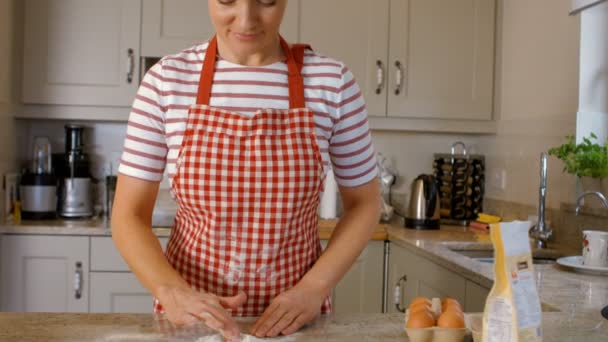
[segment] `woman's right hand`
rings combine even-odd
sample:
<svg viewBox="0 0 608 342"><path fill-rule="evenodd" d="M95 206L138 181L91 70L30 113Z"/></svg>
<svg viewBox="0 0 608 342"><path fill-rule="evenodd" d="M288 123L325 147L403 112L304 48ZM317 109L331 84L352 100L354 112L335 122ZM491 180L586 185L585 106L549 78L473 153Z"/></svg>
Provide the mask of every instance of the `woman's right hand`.
<svg viewBox="0 0 608 342"><path fill-rule="evenodd" d="M222 297L207 293L198 292L189 287L183 286L181 287L175 287L165 288L158 291L158 299L163 307L167 319L176 326L182 326L197 323L195 322L202 321L209 327L220 332L228 340L234 339L240 336L240 332L237 323L226 309L235 309L241 306L246 302L247 298L246 294L242 292L235 296L227 297Z"/></svg>

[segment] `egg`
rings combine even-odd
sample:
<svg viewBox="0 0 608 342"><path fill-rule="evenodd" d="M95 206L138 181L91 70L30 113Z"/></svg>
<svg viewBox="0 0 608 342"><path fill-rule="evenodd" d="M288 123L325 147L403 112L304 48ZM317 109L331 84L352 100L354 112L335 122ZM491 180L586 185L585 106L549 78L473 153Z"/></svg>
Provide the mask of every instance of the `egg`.
<svg viewBox="0 0 608 342"><path fill-rule="evenodd" d="M437 326L443 328L465 328L464 315L460 312L449 310L442 313L437 321Z"/></svg>
<svg viewBox="0 0 608 342"><path fill-rule="evenodd" d="M410 303L410 307L417 304L422 303L427 304L430 306L432 301L425 297L415 297Z"/></svg>
<svg viewBox="0 0 608 342"><path fill-rule="evenodd" d="M412 313L410 311L409 316L406 326L408 328L424 328L433 327L436 323L435 319L429 311L422 310Z"/></svg>
<svg viewBox="0 0 608 342"><path fill-rule="evenodd" d="M409 306L408 309L411 311L417 308L424 308L428 310L431 310L431 305L427 303L421 302L417 302L419 303L414 303Z"/></svg>
<svg viewBox="0 0 608 342"><path fill-rule="evenodd" d="M419 312L427 312L432 314L431 308L430 307L425 305L426 304L421 304L408 308L408 311L410 315L415 314Z"/></svg>
<svg viewBox="0 0 608 342"><path fill-rule="evenodd" d="M447 309L451 307L455 307L462 311L462 309L459 302L456 300L452 298L447 297L442 300L442 311L446 311Z"/></svg>

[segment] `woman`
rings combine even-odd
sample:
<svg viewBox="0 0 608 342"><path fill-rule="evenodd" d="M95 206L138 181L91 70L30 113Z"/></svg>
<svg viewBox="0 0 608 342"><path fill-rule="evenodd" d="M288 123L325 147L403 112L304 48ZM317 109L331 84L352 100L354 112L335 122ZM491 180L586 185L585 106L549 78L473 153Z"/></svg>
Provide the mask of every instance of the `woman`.
<svg viewBox="0 0 608 342"><path fill-rule="evenodd" d="M340 63L298 46L290 46L280 38L279 29L287 0L208 0L209 13L217 33L210 41L164 58L145 75L132 108L119 174L112 220L112 234L118 249L140 281L155 297L155 312L164 311L168 319L178 326L201 320L230 339L240 333L232 315L259 316L250 333L260 337L291 334L323 312L330 312L329 294L366 245L379 215L379 198L374 155L363 99L351 73ZM331 166L334 170L344 205L344 212L322 256L318 235L317 210L324 177ZM165 256L157 239L151 231L151 214L165 167L179 208Z"/></svg>

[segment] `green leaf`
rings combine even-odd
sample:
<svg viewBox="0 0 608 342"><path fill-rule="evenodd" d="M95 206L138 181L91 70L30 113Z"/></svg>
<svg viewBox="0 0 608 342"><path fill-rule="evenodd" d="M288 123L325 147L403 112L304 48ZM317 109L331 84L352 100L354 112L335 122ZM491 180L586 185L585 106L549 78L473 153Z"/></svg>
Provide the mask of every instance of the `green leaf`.
<svg viewBox="0 0 608 342"><path fill-rule="evenodd" d="M597 136L592 132L589 137L583 138L583 143L576 144L573 135L566 136L566 142L558 147L550 148L548 154L556 157L564 162L564 166L563 171L581 177L604 178L608 177L608 138L603 145L592 142L592 140L597 140Z"/></svg>

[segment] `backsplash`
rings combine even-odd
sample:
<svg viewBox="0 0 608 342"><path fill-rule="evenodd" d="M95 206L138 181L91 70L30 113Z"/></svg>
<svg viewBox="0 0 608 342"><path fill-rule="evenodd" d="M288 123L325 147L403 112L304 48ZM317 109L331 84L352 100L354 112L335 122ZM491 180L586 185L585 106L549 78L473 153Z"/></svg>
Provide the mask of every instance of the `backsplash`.
<svg viewBox="0 0 608 342"><path fill-rule="evenodd" d="M608 231L608 209L601 209L583 210L579 216L575 215L573 204L563 203L560 209L554 209L548 208L545 213L546 217L545 220L549 223L549 227L553 230L553 242L565 245L574 248L580 248L582 243L582 230L595 230ZM527 220L530 215L534 216L537 215L537 206L525 205L506 201L491 199L486 199L484 211L493 214L500 216L504 221L521 220ZM596 199L589 199L590 202Z"/></svg>

